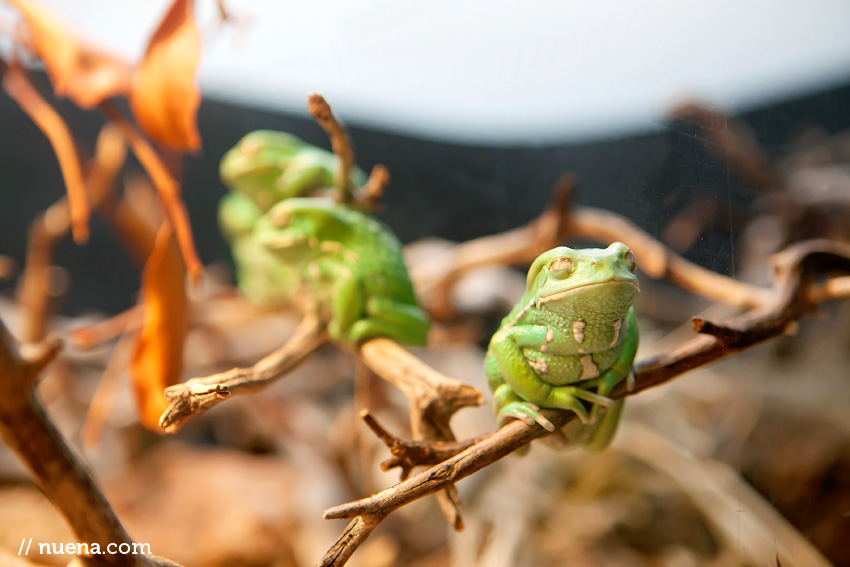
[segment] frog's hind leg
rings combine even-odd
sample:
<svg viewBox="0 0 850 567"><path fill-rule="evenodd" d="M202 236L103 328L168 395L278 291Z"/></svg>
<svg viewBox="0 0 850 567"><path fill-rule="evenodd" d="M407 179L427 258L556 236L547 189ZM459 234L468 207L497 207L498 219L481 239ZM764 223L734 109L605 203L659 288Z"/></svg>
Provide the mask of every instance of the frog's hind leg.
<svg viewBox="0 0 850 567"><path fill-rule="evenodd" d="M624 398L618 398L603 414L601 419L595 424L589 437L584 443L584 447L592 451L600 451L608 446L612 440L616 432L625 400ZM598 407L594 407L595 413Z"/></svg>
<svg viewBox="0 0 850 567"><path fill-rule="evenodd" d="M631 308L627 316L628 334L623 346L623 349L612 367L595 380L598 382L596 393L602 396L607 397L616 385L625 378L633 381L632 372L639 341L637 324L636 324L633 307ZM594 406L591 417L594 421L598 412L598 407Z"/></svg>
<svg viewBox="0 0 850 567"><path fill-rule="evenodd" d="M422 345L426 342L429 326L429 321L426 314L418 306L398 302L388 298L371 298L366 301L365 309L366 317L360 319L353 324L349 332L349 340L354 343L380 336L390 337L406 345Z"/></svg>

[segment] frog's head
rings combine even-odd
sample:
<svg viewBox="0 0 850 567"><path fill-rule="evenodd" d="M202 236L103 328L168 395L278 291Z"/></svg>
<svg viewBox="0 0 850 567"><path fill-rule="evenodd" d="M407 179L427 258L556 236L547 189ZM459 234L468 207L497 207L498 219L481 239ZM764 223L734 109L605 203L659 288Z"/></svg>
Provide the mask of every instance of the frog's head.
<svg viewBox="0 0 850 567"><path fill-rule="evenodd" d="M533 263L528 274L527 289L534 294L535 302L541 308L559 312L586 310L605 316L622 317L627 312L639 290L639 286L635 271L636 265L634 255L626 245L616 242L605 249L573 249L566 247L558 247L541 254Z"/></svg>
<svg viewBox="0 0 850 567"><path fill-rule="evenodd" d="M350 235L350 226L346 223L341 210L344 207L329 199L321 198L292 198L280 202L258 221L253 235L260 240L263 245L285 261L297 261L311 255L330 250L334 245L328 242L346 242Z"/></svg>
<svg viewBox="0 0 850 567"><path fill-rule="evenodd" d="M253 199L262 210L268 210L279 199L275 192L275 182L288 165L295 153L304 147L305 143L298 138L287 133L265 130L259 130L247 134L231 149L224 155L220 164L220 175L223 182L231 189L245 194Z"/></svg>

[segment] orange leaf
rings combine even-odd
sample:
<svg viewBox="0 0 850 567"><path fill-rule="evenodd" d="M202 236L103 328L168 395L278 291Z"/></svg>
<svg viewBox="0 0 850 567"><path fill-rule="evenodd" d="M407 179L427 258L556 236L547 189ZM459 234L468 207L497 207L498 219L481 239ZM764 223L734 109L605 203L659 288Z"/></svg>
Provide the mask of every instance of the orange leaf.
<svg viewBox="0 0 850 567"><path fill-rule="evenodd" d="M105 101L100 108L106 115L121 131L132 147L133 151L153 182L162 201L165 206L173 226L189 272L195 280L200 275L202 268L195 249L187 212L184 204L179 196L180 186L168 170L160 157L148 142L110 101Z"/></svg>
<svg viewBox="0 0 850 567"><path fill-rule="evenodd" d="M21 68L16 65L10 65L3 73L3 87L48 138L53 148L60 166L66 187L71 215L71 221L74 239L79 244L86 242L88 238L88 224L89 211L84 182L79 157L70 130L63 119L50 104L46 102L30 82Z"/></svg>
<svg viewBox="0 0 850 567"><path fill-rule="evenodd" d="M129 63L84 43L70 31L64 23L34 0L10 0L18 9L26 21L31 43L30 47L42 61L58 96L66 96L79 106L89 110L107 98L118 95L125 95L129 90L131 67Z"/></svg>
<svg viewBox="0 0 850 567"><path fill-rule="evenodd" d="M140 421L146 428L161 432L158 423L159 417L168 406L163 389L178 382L182 371L183 359L183 348L188 328L188 312L189 306L185 284L185 269L170 226L165 222L158 231L156 242L143 271L141 298L143 309L143 320L131 361L130 371L140 412Z"/></svg>
<svg viewBox="0 0 850 567"><path fill-rule="evenodd" d="M196 117L201 98L195 81L195 71L200 53L200 36L193 14L194 0L175 0L150 41L146 54L133 74L130 95L130 105L136 120L152 138L169 148L177 150L197 150L200 146L200 138L197 130Z"/></svg>

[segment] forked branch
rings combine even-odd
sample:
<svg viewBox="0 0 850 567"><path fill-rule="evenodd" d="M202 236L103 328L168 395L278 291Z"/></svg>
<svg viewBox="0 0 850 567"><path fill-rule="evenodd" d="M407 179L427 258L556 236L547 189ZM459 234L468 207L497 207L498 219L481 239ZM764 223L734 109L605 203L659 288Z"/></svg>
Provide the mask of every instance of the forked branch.
<svg viewBox="0 0 850 567"><path fill-rule="evenodd" d="M293 369L320 347L328 342L329 338L323 324L314 316L308 315L302 321L291 338L281 347L248 368L234 368L224 372L204 377L193 378L185 382L166 388L165 393L169 406L160 418L159 425L169 433L174 433L189 419L206 411L237 393L244 393L267 385Z"/></svg>

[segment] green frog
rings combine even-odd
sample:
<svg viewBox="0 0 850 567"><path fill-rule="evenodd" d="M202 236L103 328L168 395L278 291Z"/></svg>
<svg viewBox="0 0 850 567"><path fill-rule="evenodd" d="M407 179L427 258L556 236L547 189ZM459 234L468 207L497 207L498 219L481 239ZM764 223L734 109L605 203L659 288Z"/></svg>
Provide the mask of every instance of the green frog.
<svg viewBox="0 0 850 567"><path fill-rule="evenodd" d="M614 387L623 380L633 380L632 368L638 344L638 332L632 304L639 291L634 253L625 245L617 242L604 249L576 249L558 247L541 254L533 263L528 272L526 292L514 308L503 320L490 342L485 361L485 371L495 399L495 408L501 425L509 419L519 419L530 424L536 423L553 432L553 424L540 413L541 407L574 411L585 426L581 436L585 445L592 449L605 448L614 435L624 399L614 401L607 397ZM592 407L590 414L583 402L589 402Z"/></svg>
<svg viewBox="0 0 850 567"><path fill-rule="evenodd" d="M253 200L261 211L265 212L282 200L294 197L311 196L314 191L333 187L334 176L337 166L337 158L330 152L309 144L289 133L266 130L258 130L248 134L223 156L220 165L220 175L223 182L233 191L241 193ZM358 168L353 168L350 174L350 182L359 187L366 183L367 175Z"/></svg>
<svg viewBox="0 0 850 567"><path fill-rule="evenodd" d="M299 289L305 291L326 323L330 336L341 343L353 345L375 337L388 337L408 346L425 344L430 320L418 304L402 254L402 246L390 230L379 221L359 211L325 198L290 198L278 203L256 221L252 237L282 264L292 270Z"/></svg>
<svg viewBox="0 0 850 567"><path fill-rule="evenodd" d="M243 294L254 303L268 305L284 305L292 302L297 280L290 268L280 261L252 237L254 225L272 206L284 199L310 195L332 187L337 160L332 153L311 145L288 133L266 130L259 130L247 134L223 156L220 165L220 178L230 190L219 203L219 223L225 236L230 243L236 271L237 282ZM350 182L359 185L365 182L366 175L355 167L350 174Z"/></svg>

